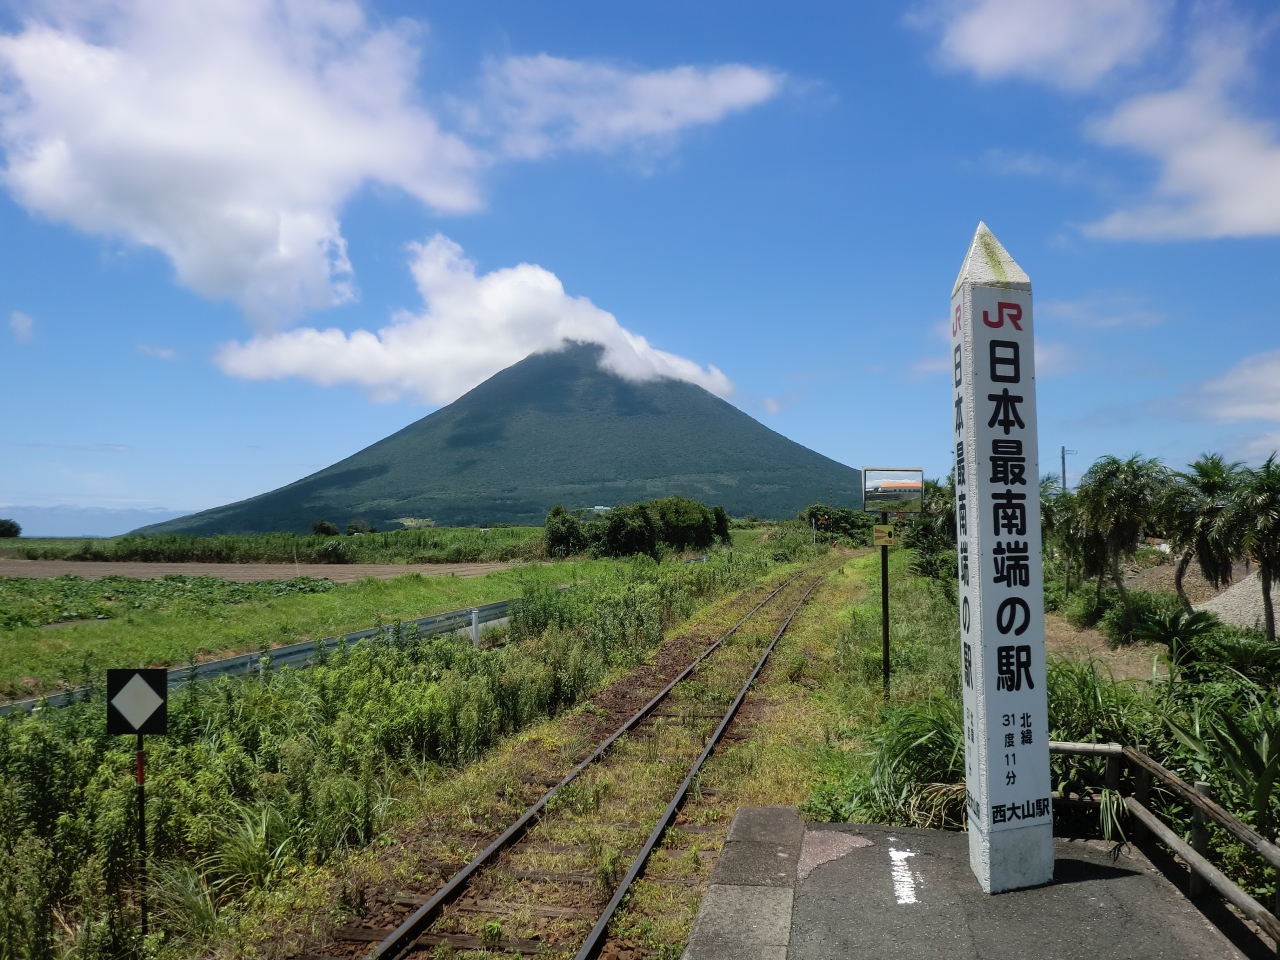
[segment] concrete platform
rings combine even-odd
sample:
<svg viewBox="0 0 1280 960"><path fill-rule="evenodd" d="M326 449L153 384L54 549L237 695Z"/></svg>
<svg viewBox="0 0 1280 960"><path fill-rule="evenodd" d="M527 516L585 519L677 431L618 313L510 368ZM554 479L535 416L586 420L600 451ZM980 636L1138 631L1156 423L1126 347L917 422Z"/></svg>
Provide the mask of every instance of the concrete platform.
<svg viewBox="0 0 1280 960"><path fill-rule="evenodd" d="M802 824L793 807L739 808L703 899L684 956L686 960L839 960L844 958L982 960L1239 960L1266 955L1264 946L1218 904L1194 905L1151 861L1131 849L1114 861L1103 843L1056 840L1055 881L1043 887L991 896L983 893L968 865L967 837L962 833L862 825Z"/></svg>

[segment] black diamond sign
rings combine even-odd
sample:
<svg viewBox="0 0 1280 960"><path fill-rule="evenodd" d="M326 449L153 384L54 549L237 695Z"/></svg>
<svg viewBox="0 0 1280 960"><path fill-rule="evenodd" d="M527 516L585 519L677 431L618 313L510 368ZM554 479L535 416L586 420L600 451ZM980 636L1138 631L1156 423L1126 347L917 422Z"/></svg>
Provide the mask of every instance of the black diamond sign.
<svg viewBox="0 0 1280 960"><path fill-rule="evenodd" d="M167 732L167 703L168 673L164 668L152 669L108 669L107 674L107 732L114 735L147 734L163 734Z"/></svg>

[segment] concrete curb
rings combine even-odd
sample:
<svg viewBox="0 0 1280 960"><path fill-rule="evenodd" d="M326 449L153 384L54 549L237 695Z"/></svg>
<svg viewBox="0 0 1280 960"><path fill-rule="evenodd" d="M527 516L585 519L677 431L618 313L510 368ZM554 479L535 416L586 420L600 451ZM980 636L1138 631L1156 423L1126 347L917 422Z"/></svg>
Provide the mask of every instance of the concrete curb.
<svg viewBox="0 0 1280 960"><path fill-rule="evenodd" d="M739 807L696 917L683 960L785 960L790 939L795 882L805 828L794 807Z"/></svg>

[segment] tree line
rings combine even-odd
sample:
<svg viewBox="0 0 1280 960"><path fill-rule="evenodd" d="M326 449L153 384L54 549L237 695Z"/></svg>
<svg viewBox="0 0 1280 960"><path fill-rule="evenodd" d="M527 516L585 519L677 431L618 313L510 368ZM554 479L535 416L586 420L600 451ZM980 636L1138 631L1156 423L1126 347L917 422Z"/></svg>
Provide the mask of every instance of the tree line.
<svg viewBox="0 0 1280 960"><path fill-rule="evenodd" d="M1104 606L1103 588L1110 580L1123 607L1126 633L1140 628L1142 619L1124 582L1123 564L1134 558L1149 536L1168 542L1175 564L1174 581L1179 602L1189 615L1193 609L1183 581L1193 562L1217 590L1232 582L1235 565L1245 561L1257 564L1264 610L1264 632L1271 643L1277 638L1273 590L1280 571L1280 454L1274 454L1255 469L1215 453L1206 453L1182 470L1171 469L1157 458L1102 456L1089 467L1074 491L1062 489L1057 474L1041 478L1042 528L1048 569L1050 559L1069 577L1095 581L1095 607ZM956 571L956 525L953 474L943 481L925 480L923 512L905 520L902 543L916 550L911 565L917 574L938 580L952 598ZM854 519L852 511L834 511L819 505L800 515L848 513L848 521L869 527L870 519ZM855 545L863 534L850 528Z"/></svg>
<svg viewBox="0 0 1280 960"><path fill-rule="evenodd" d="M1128 617L1133 614L1120 563L1134 557L1147 535L1164 538L1176 557L1175 588L1187 612L1192 611L1183 580L1193 561L1207 581L1219 588L1232 581L1234 563L1250 560L1258 565L1264 611L1264 628L1268 641L1275 642L1276 630L1272 588L1280 563L1280 463L1274 453L1256 470L1217 454L1204 454L1182 471L1170 469L1158 460L1136 454L1124 460L1110 455L1098 459L1085 473L1075 491L1060 491L1048 477L1042 497L1046 533L1083 577L1096 577L1099 598L1105 577L1113 581Z"/></svg>
<svg viewBox="0 0 1280 960"><path fill-rule="evenodd" d="M706 550L718 541L728 543L730 539L729 517L721 506L710 507L700 502L678 495L641 503L620 505L600 514L593 511L568 511L561 505L554 506L545 520L545 536L547 552L554 559L586 553L601 557L622 557L644 554L657 559L662 551Z"/></svg>

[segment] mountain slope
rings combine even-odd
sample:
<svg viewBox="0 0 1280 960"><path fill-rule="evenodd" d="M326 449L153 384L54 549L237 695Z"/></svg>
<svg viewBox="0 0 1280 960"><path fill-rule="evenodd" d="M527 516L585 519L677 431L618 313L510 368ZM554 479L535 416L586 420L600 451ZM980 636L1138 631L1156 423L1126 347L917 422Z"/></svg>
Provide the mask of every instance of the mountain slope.
<svg viewBox="0 0 1280 960"><path fill-rule="evenodd" d="M397 517L433 518L439 524L541 523L548 509L557 502L570 508L631 502L677 493L724 506L731 515L788 516L816 500L857 507L861 499L861 474L779 435L698 386L672 379L633 384L599 368L600 347L574 344L559 353L535 354L495 375L458 400L340 462L292 484L251 499L144 528L145 533L180 532L200 534L281 530L308 531L313 521L323 518L342 525L359 518L386 530Z"/></svg>

